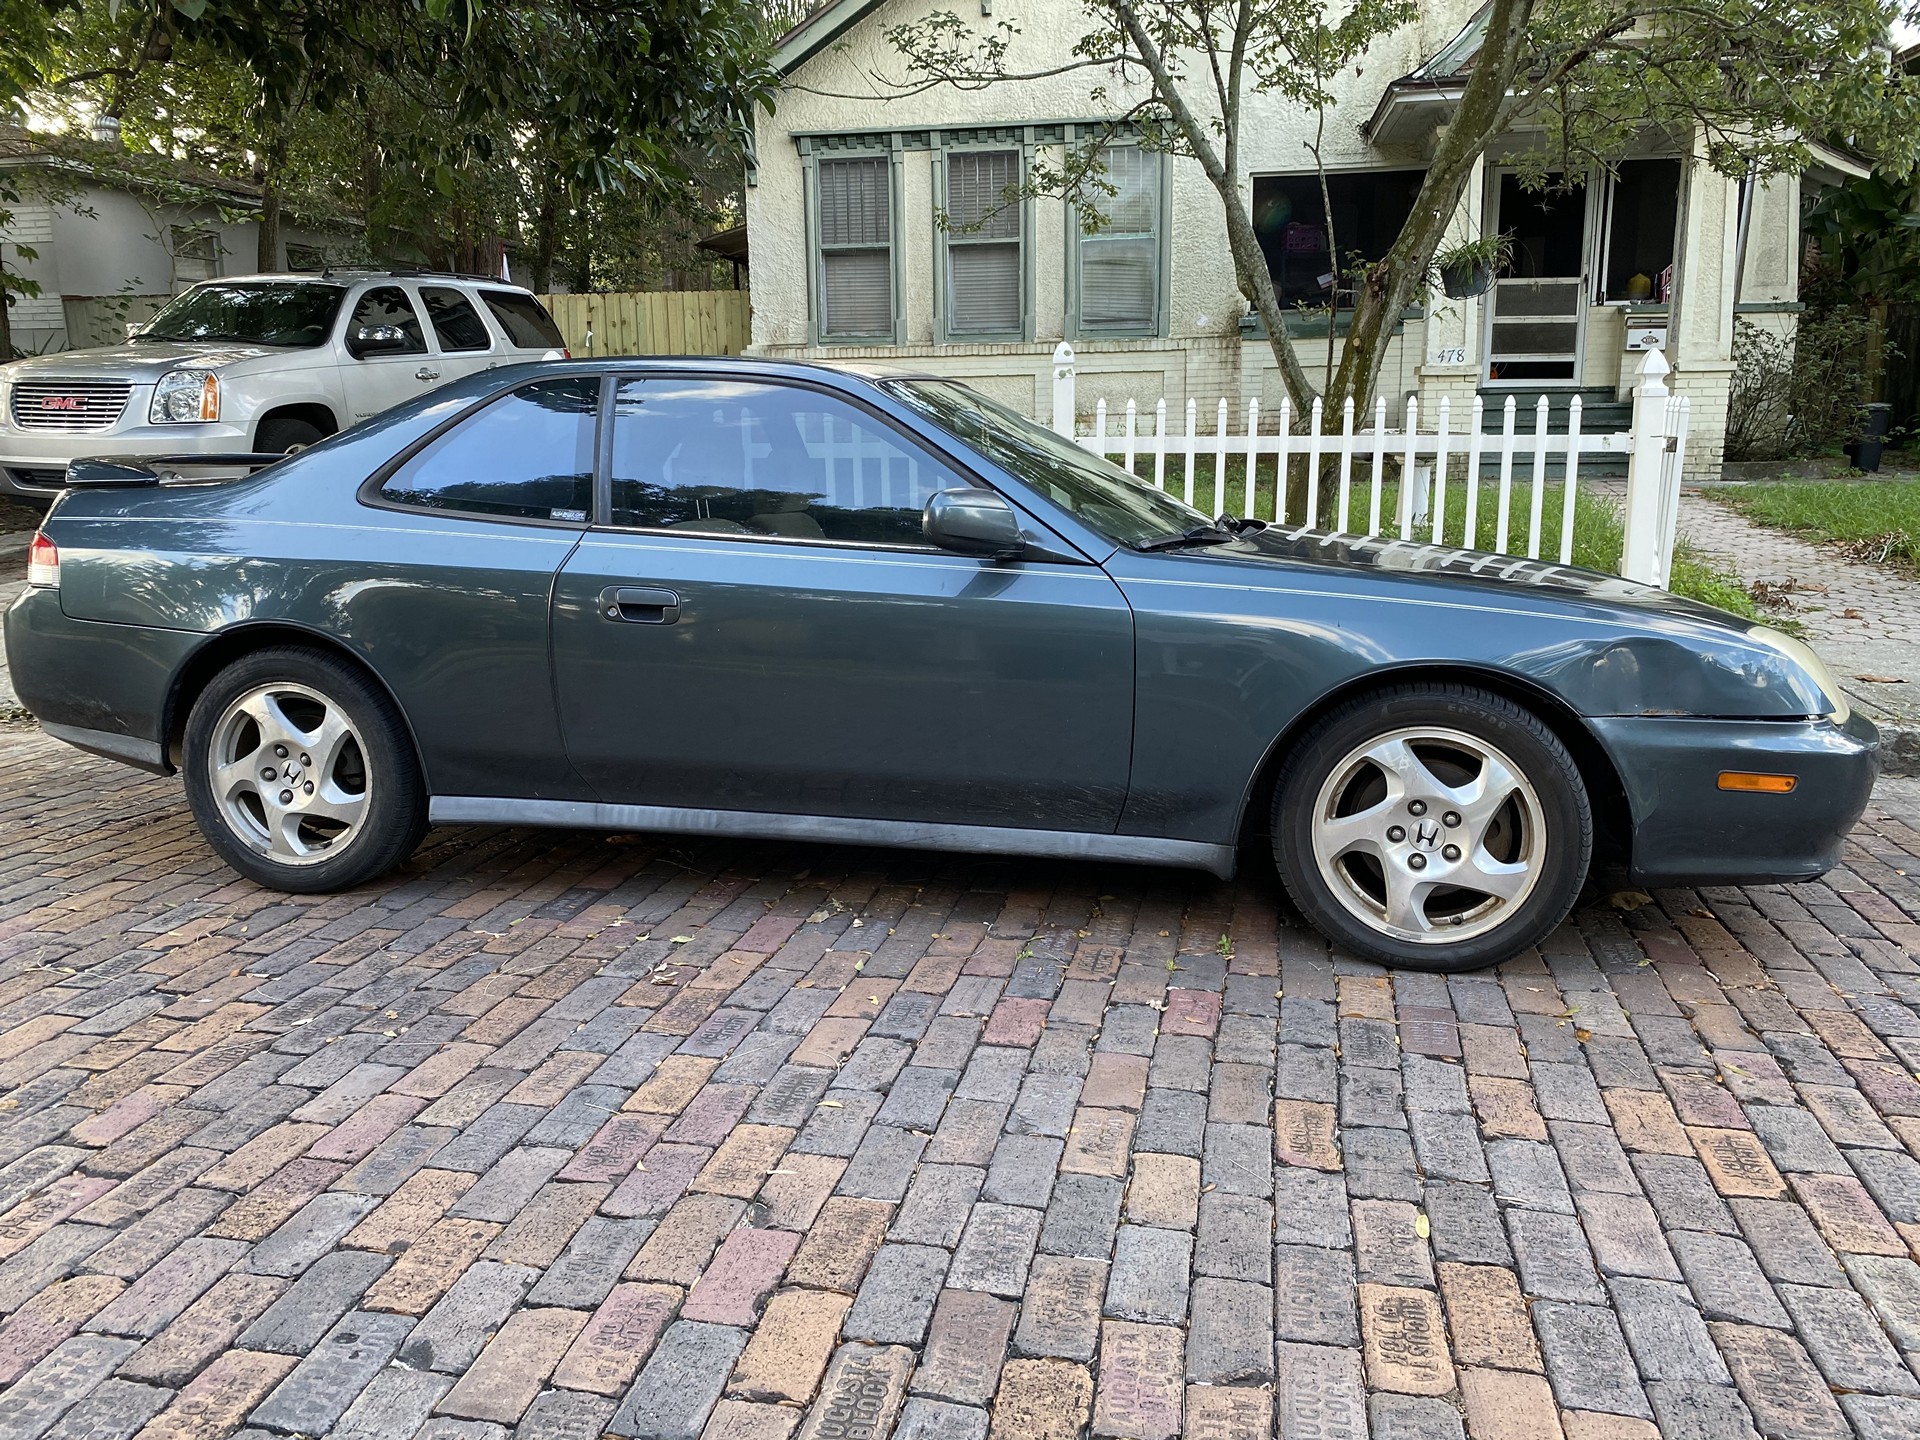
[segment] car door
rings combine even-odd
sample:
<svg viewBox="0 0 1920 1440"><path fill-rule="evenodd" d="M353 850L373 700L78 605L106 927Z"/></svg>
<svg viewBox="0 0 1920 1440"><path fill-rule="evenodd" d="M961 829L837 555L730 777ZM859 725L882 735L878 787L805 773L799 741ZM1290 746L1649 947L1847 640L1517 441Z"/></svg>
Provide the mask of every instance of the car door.
<svg viewBox="0 0 1920 1440"><path fill-rule="evenodd" d="M443 368L430 353L425 328L406 288L396 284L380 284L363 291L349 312L342 338L341 385L351 422L358 422L413 397L441 381Z"/></svg>
<svg viewBox="0 0 1920 1440"><path fill-rule="evenodd" d="M555 587L553 643L557 690L569 755L578 771L612 803L1099 832L1115 829L1129 778L1133 676L1131 613L1118 589L1096 565L1062 558L993 562L933 549L920 532L927 496L971 483L958 468L846 395L810 385L693 374L615 379L602 518L562 568Z"/></svg>
<svg viewBox="0 0 1920 1440"><path fill-rule="evenodd" d="M599 376L574 374L528 381L481 404L362 488L353 570L317 577L313 593L338 631L392 688L423 751L435 795L578 800L592 795L567 765L550 678L549 611L554 575L585 529L592 495L600 398Z"/></svg>
<svg viewBox="0 0 1920 1440"><path fill-rule="evenodd" d="M428 320L434 345L434 355L431 364L442 372L436 384L443 384L501 363L504 352L467 293L454 286L421 284L417 293Z"/></svg>

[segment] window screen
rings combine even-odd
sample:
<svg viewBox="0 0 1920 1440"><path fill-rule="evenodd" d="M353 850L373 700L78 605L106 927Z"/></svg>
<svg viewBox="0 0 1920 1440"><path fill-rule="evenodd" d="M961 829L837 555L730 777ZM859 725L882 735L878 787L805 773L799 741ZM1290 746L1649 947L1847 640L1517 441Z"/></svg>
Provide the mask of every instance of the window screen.
<svg viewBox="0 0 1920 1440"><path fill-rule="evenodd" d="M1337 277L1342 308L1352 305L1352 271L1360 265L1381 260L1396 241L1409 216L1425 174L1420 169L1329 173L1324 200L1317 174L1258 176L1253 181L1254 223L1278 298L1283 305L1321 307L1329 304ZM1339 247L1340 261L1336 268L1329 246ZM1332 202L1332 226L1329 234L1326 199Z"/></svg>
<svg viewBox="0 0 1920 1440"><path fill-rule="evenodd" d="M947 329L955 334L1018 334L1022 328L1022 204L1017 192L1021 180L1019 151L974 152L958 151L946 156L948 289Z"/></svg>
<svg viewBox="0 0 1920 1440"><path fill-rule="evenodd" d="M544 307L530 294L506 290L486 289L479 292L482 299L501 326L511 345L523 349L565 349L565 338Z"/></svg>
<svg viewBox="0 0 1920 1440"><path fill-rule="evenodd" d="M892 336L893 310L890 159L883 157L823 160L818 164L820 333L830 336Z"/></svg>
<svg viewBox="0 0 1920 1440"><path fill-rule="evenodd" d="M527 384L489 405L437 439L401 467L382 487L382 496L399 503L490 516L585 522L591 503L599 380L593 377L571 377Z"/></svg>
<svg viewBox="0 0 1920 1440"><path fill-rule="evenodd" d="M422 286L420 294L441 349L446 352L483 351L492 348L492 339L484 323L466 296L460 291L445 287Z"/></svg>
<svg viewBox="0 0 1920 1440"><path fill-rule="evenodd" d="M922 511L931 494L970 483L885 425L835 397L803 388L717 380L661 379L624 381L617 394L612 442L612 521L617 525L730 535L868 543L923 544Z"/></svg>
<svg viewBox="0 0 1920 1440"><path fill-rule="evenodd" d="M1096 202L1108 220L1096 235L1082 235L1079 244L1079 319L1082 330L1151 331L1157 325L1158 309L1161 156L1135 146L1106 148L1103 154L1107 180L1116 192Z"/></svg>
<svg viewBox="0 0 1920 1440"><path fill-rule="evenodd" d="M353 353L362 330L398 329L401 336L401 345L377 352L382 356L425 354L427 348L421 323L405 291L401 287L388 285L369 289L360 297L349 321L346 340L347 348Z"/></svg>

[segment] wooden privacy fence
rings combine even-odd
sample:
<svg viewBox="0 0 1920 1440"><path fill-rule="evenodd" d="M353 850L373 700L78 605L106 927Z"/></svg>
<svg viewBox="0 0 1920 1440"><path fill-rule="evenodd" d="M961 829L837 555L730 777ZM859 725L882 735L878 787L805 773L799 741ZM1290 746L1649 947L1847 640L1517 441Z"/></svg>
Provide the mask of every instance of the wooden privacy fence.
<svg viewBox="0 0 1920 1440"><path fill-rule="evenodd" d="M1572 560L1581 457L1625 455L1629 467L1623 576L1665 587L1669 580L1690 401L1668 392L1661 352L1648 350L1634 398L1633 429L1623 432L1583 433L1580 398L1572 397L1564 434L1550 430L1549 400L1539 397L1526 424L1513 397L1505 399L1497 429L1485 430L1484 400L1476 396L1457 429L1450 401L1441 398L1426 430L1417 397L1406 400L1401 429L1388 427L1388 402L1382 397L1359 425L1351 398L1334 426L1316 397L1303 433L1294 433L1290 401L1282 399L1273 429L1263 430L1259 400L1246 400L1243 425L1232 431L1229 401L1220 398L1204 431L1198 402L1188 399L1182 416L1171 416L1164 397L1147 413L1131 399L1119 410L1097 401L1089 434L1077 434L1074 352L1063 343L1054 354L1053 429L1194 504L1197 480L1211 479L1212 510L1342 535L1446 543L1457 530L1462 549ZM1448 525L1448 480L1464 479L1463 516ZM1304 513L1289 514L1288 476L1305 478ZM1561 489L1557 517L1547 517L1545 501L1550 479ZM1393 514L1382 514L1389 488L1396 489ZM1493 481L1483 509L1482 486Z"/></svg>
<svg viewBox="0 0 1920 1440"><path fill-rule="evenodd" d="M575 357L590 355L737 355L750 341L750 298L747 290L556 294L540 296L560 328Z"/></svg>

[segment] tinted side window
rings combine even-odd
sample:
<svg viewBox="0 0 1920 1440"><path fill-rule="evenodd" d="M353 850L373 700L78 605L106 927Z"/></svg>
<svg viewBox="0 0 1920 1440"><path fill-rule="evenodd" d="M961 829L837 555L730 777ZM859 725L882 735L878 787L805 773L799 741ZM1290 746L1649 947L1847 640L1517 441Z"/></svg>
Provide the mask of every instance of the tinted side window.
<svg viewBox="0 0 1920 1440"><path fill-rule="evenodd" d="M484 515L583 522L590 511L599 384L594 377L574 377L531 383L490 404L416 454L382 486L382 496L398 503Z"/></svg>
<svg viewBox="0 0 1920 1440"><path fill-rule="evenodd" d="M466 296L460 291L444 287L422 287L420 293L441 349L446 352L483 351L492 348L492 338L483 321Z"/></svg>
<svg viewBox="0 0 1920 1440"><path fill-rule="evenodd" d="M348 325L347 341L350 348L364 330L399 330L402 344L386 348L378 352L385 355L424 354L427 348L421 323L404 290L396 286L379 286L365 292L356 304Z"/></svg>
<svg viewBox="0 0 1920 1440"><path fill-rule="evenodd" d="M614 525L850 542L924 545L921 513L930 494L970 483L883 424L843 401L804 388L720 380L660 379L623 381L617 394L612 445L612 518Z"/></svg>
<svg viewBox="0 0 1920 1440"><path fill-rule="evenodd" d="M565 341L558 327L538 301L528 294L510 291L486 289L478 292L514 347L525 349L565 349Z"/></svg>

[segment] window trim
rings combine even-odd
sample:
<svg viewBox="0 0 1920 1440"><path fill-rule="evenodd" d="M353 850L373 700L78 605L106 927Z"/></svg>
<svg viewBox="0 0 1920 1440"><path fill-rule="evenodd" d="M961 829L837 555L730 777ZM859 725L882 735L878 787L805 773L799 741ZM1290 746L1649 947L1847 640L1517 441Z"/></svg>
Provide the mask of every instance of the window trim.
<svg viewBox="0 0 1920 1440"><path fill-rule="evenodd" d="M805 139L801 144L810 341L815 347L898 345L904 328L904 301L901 268L904 148L900 134L856 138L843 145L827 148ZM825 332L819 183L820 161L878 159L888 160L890 329L870 334L829 334Z"/></svg>
<svg viewBox="0 0 1920 1440"><path fill-rule="evenodd" d="M596 427L594 447L595 467L588 518L578 521L547 518L483 514L444 507L412 505L384 495L383 485L424 450L455 429L528 386L554 380L589 379L601 387L594 423L600 427L607 413L610 373L599 369L582 368L510 384L455 413L381 464L356 490L356 500L365 507L391 512L478 524L507 525L557 530L577 534L591 528L598 510L601 481L605 473L603 430Z"/></svg>
<svg viewBox="0 0 1920 1440"><path fill-rule="evenodd" d="M1166 338L1169 334L1170 289L1171 171L1165 152L1147 151L1158 160L1158 215L1156 221L1154 317L1149 325L1088 327L1081 319L1083 243L1090 238L1082 229L1081 218L1084 207L1067 200L1064 220L1067 235L1064 332L1069 340L1086 340L1141 338ZM1107 142L1106 149L1143 148L1136 138L1117 137Z"/></svg>
<svg viewBox="0 0 1920 1440"><path fill-rule="evenodd" d="M917 554L952 554L927 542L876 542L744 533L677 530L671 527L622 525L613 523L611 502L612 434L618 389L623 380L676 379L755 384L775 388L803 390L838 401L858 411L958 477L972 482L973 488L996 489L978 474L880 409L837 387L796 377L739 375L679 368L605 373L602 401L604 463L600 468L605 486L597 484L590 528L598 533L654 536L715 541L781 544L816 548L871 550Z"/></svg>
<svg viewBox="0 0 1920 1440"><path fill-rule="evenodd" d="M1006 244L1006 240L990 241L962 237L956 242L938 218L946 209L948 156L955 153L1014 153L1021 180L1031 172L1034 155L1033 127L1028 126L1018 141L960 132L944 132L932 153L934 224L933 306L936 344L1032 343L1036 332L1032 237L1036 210L1031 194L1023 194L1019 202L1020 233L1017 239L1020 323L1016 329L1000 331L955 331L950 328L950 248L956 243Z"/></svg>

